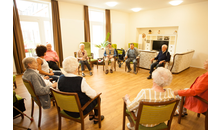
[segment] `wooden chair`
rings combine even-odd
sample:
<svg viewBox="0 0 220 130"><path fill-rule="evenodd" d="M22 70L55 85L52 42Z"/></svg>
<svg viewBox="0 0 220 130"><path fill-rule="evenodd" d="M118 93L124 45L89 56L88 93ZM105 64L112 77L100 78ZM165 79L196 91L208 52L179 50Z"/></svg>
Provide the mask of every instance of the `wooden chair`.
<svg viewBox="0 0 220 130"><path fill-rule="evenodd" d="M185 101L185 96L183 96L181 97L180 108L179 113L180 113L178 118L178 122L180 125L181 121L182 114L181 114L183 110L183 106ZM205 115L205 130L208 130L208 110L205 112L201 114ZM198 96L194 96L194 97L207 104L209 104L207 103L209 102L204 99ZM200 113L199 114L198 112L197 117L200 117Z"/></svg>
<svg viewBox="0 0 220 130"><path fill-rule="evenodd" d="M39 98L36 94L34 90L34 87L33 87L31 82L27 80L23 79L23 82L31 96L32 103L31 116L32 117L33 117L34 107L34 102L38 105L39 109L39 114L38 127L40 127L41 121L41 114L42 116L41 112L42 114L41 109L41 104ZM51 101L52 101L54 106L55 106L54 101L54 97L51 97Z"/></svg>
<svg viewBox="0 0 220 130"><path fill-rule="evenodd" d="M141 58L137 58L136 61L137 61L136 70L138 74L139 66L139 59ZM127 67L125 63L125 72L127 69ZM133 61L131 61L130 64L133 64ZM125 62L126 60L128 58L125 58Z"/></svg>
<svg viewBox="0 0 220 130"><path fill-rule="evenodd" d="M134 112L129 112L126 107L126 103L124 101L123 119L123 130L125 130L125 116L130 116L132 119L135 125L135 130L170 130L171 125L173 116L179 101L179 99L175 99L175 100L157 103L151 102L145 102L141 101L139 105L138 110L137 117L136 117ZM160 123L160 124L154 127L145 127L139 124L157 124L155 123ZM167 124L163 123L168 120Z"/></svg>
<svg viewBox="0 0 220 130"><path fill-rule="evenodd" d="M88 102L82 107L77 93L62 92L56 89L52 88L50 88L51 92L55 99L58 113L58 119L59 121L58 130L61 130L61 117L67 118L75 121L81 123L81 130L84 130L84 120L88 115L89 114L83 115L83 110L93 101L97 98L98 102L98 103L95 108L96 109L98 109L98 114L99 128L101 128L101 116L100 101L100 97L101 93L92 99ZM66 114L63 110L66 110L72 112L77 112L81 115L80 116L79 118L75 118L70 116Z"/></svg>
<svg viewBox="0 0 220 130"><path fill-rule="evenodd" d="M79 62L78 71L78 75L80 75L81 62L80 64ZM74 57L77 58L77 52L74 52ZM91 70L92 68L90 61L90 57L88 61L88 63L90 64ZM84 65L84 68L86 68L86 65ZM78 63L80 60L81 59L78 59ZM97 64L97 68L98 70L98 66ZM97 61L97 63L98 63L98 62Z"/></svg>
<svg viewBox="0 0 220 130"><path fill-rule="evenodd" d="M93 53L91 51L91 46L90 48L91 44L90 42L82 42L79 44L83 44L86 46L84 48L87 52L87 56L88 54L90 65L91 63L92 67L95 62L97 65L97 70L98 68L98 60L96 59L94 59Z"/></svg>
<svg viewBox="0 0 220 130"><path fill-rule="evenodd" d="M13 85L15 86L15 90L17 88L16 79L16 75L13 75Z"/></svg>

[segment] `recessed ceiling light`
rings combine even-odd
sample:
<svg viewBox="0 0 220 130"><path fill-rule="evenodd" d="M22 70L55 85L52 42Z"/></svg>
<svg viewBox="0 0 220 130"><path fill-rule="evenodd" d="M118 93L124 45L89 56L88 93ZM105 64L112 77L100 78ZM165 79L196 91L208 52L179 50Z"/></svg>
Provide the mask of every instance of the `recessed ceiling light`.
<svg viewBox="0 0 220 130"><path fill-rule="evenodd" d="M170 1L169 3L174 6L181 4L183 1Z"/></svg>
<svg viewBox="0 0 220 130"><path fill-rule="evenodd" d="M106 6L107 5L111 7L113 7L119 3L116 2L106 2Z"/></svg>
<svg viewBox="0 0 220 130"><path fill-rule="evenodd" d="M141 8L132 8L131 10L135 12L137 12L141 10Z"/></svg>

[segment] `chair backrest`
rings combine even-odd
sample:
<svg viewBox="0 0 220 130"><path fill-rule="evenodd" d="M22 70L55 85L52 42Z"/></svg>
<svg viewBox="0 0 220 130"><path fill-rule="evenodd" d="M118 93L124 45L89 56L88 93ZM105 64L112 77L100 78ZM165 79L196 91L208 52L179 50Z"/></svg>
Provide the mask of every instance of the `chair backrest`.
<svg viewBox="0 0 220 130"><path fill-rule="evenodd" d="M52 88L50 88L52 94L55 99L57 106L58 107L67 111L74 112L80 112L81 110L81 106L78 96L78 94L76 93L62 92L56 89Z"/></svg>
<svg viewBox="0 0 220 130"><path fill-rule="evenodd" d="M88 56L91 56L91 47L89 46L91 46L90 42L82 42L79 44L84 44L85 47L84 48L86 51Z"/></svg>
<svg viewBox="0 0 220 130"><path fill-rule="evenodd" d="M112 44L112 47L115 49L117 49L117 44Z"/></svg>
<svg viewBox="0 0 220 130"><path fill-rule="evenodd" d="M175 99L175 100L158 103L146 102L141 101L139 106L137 120L137 124L152 124L161 123L165 121L172 120L173 115L176 109L177 105L179 101L179 99Z"/></svg>
<svg viewBox="0 0 220 130"><path fill-rule="evenodd" d="M135 46L138 50L138 43L133 43L134 44L134 48ZM130 44L132 43L128 43L128 48L130 48Z"/></svg>
<svg viewBox="0 0 220 130"><path fill-rule="evenodd" d="M31 82L27 80L23 79L23 82L31 96L33 97L37 97L35 93L34 89Z"/></svg>

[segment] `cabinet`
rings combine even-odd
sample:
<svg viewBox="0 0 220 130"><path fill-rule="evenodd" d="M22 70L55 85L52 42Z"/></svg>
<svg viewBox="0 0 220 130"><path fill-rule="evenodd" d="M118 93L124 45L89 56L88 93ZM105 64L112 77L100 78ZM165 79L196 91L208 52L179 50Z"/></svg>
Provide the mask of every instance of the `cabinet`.
<svg viewBox="0 0 220 130"><path fill-rule="evenodd" d="M145 50L147 50L151 51L152 49L153 41L157 40L158 41L169 41L168 50L172 56L173 55L175 54L176 43L177 35L173 34L168 35L170 34L149 34L147 35L146 36L144 43L145 41Z"/></svg>

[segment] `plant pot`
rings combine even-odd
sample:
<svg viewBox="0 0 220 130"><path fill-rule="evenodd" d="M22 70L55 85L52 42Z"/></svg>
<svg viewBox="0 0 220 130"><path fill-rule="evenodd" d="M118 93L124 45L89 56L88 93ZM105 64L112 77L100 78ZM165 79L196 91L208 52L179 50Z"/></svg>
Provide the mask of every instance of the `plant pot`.
<svg viewBox="0 0 220 130"><path fill-rule="evenodd" d="M98 54L99 57L97 58L103 58L105 50L103 49L105 48L99 48L99 56Z"/></svg>

